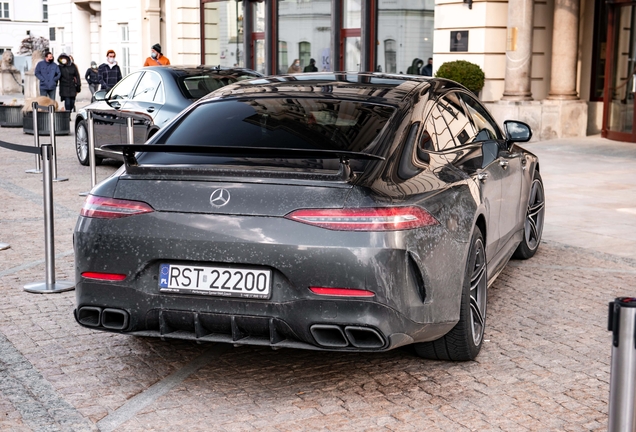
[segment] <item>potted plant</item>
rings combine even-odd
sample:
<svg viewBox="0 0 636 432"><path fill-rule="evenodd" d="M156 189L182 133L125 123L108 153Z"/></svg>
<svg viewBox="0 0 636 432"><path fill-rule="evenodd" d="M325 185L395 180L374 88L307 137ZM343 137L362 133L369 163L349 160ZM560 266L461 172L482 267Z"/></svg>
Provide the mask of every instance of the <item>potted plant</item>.
<svg viewBox="0 0 636 432"><path fill-rule="evenodd" d="M476 64L463 60L457 60L455 61L447 62L442 64L436 73L436 77L446 78L457 82L463 85L471 91L477 96L484 86L485 75L482 69Z"/></svg>
<svg viewBox="0 0 636 432"><path fill-rule="evenodd" d="M0 126L5 127L21 127L23 124L23 111L22 113L23 105L8 105L0 104Z"/></svg>

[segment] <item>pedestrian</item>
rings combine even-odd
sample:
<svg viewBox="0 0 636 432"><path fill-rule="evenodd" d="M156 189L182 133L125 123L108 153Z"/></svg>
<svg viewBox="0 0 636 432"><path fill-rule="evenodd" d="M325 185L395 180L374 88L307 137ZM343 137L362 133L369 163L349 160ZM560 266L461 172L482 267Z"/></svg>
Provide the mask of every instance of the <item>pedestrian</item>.
<svg viewBox="0 0 636 432"><path fill-rule="evenodd" d="M67 54L63 53L58 58L59 67L61 75L59 82L60 92L60 99L64 102L65 111L73 111L74 109L77 92L81 91L81 77L77 68Z"/></svg>
<svg viewBox="0 0 636 432"><path fill-rule="evenodd" d="M292 74L301 72L299 59L295 59L293 63L289 66L287 73Z"/></svg>
<svg viewBox="0 0 636 432"><path fill-rule="evenodd" d="M40 96L46 96L55 101L55 96L57 84L60 77L60 70L58 66L54 61L53 54L48 50L44 50L44 61L40 61L36 66L35 71L35 75L40 82L39 85Z"/></svg>
<svg viewBox="0 0 636 432"><path fill-rule="evenodd" d="M91 67L87 69L85 74L85 78L89 86L89 90L91 91L91 96L93 96L95 92L99 89L99 83L98 70L96 62L92 60Z"/></svg>
<svg viewBox="0 0 636 432"><path fill-rule="evenodd" d="M121 71L115 59L116 55L115 51L111 49L107 51L107 57L106 62L100 65L98 69L98 75L99 83L101 86L101 90L109 90L117 84L122 78Z"/></svg>
<svg viewBox="0 0 636 432"><path fill-rule="evenodd" d="M311 58L310 61L309 65L305 67L303 71L306 72L318 72L318 69L315 65L316 62L315 59Z"/></svg>
<svg viewBox="0 0 636 432"><path fill-rule="evenodd" d="M412 65L408 68L406 73L409 74L414 75L418 75L420 74L420 70L424 63L423 60L419 59L420 58L415 58L412 63Z"/></svg>
<svg viewBox="0 0 636 432"><path fill-rule="evenodd" d="M151 55L145 60L144 66L166 66L171 64L168 58L162 54L160 44L157 43L152 46L151 51Z"/></svg>
<svg viewBox="0 0 636 432"><path fill-rule="evenodd" d="M428 63L424 66L422 67L421 71L421 75L431 77L432 75L432 68L433 60L432 58L428 58Z"/></svg>

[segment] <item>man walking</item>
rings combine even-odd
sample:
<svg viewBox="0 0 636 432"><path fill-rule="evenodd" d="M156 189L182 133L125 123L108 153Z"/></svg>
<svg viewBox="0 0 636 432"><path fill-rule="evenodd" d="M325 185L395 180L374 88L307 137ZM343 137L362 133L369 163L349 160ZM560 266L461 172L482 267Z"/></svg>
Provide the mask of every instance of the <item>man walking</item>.
<svg viewBox="0 0 636 432"><path fill-rule="evenodd" d="M44 61L39 62L36 66L35 71L35 75L38 79L40 83L39 86L40 96L46 96L55 101L55 96L57 83L61 75L60 69L53 59L53 54L47 50L44 53Z"/></svg>
<svg viewBox="0 0 636 432"><path fill-rule="evenodd" d="M98 68L96 62L92 60L91 67L87 69L85 74L85 78L88 84L89 84L89 88L91 92L91 96L95 95L94 94L99 88Z"/></svg>
<svg viewBox="0 0 636 432"><path fill-rule="evenodd" d="M421 71L421 75L431 77L432 75L432 68L433 60L432 58L428 58L428 63L424 66L422 67Z"/></svg>
<svg viewBox="0 0 636 432"><path fill-rule="evenodd" d="M116 55L114 50L107 50L107 56L106 63L101 64L98 69L98 76L99 82L101 86L101 90L109 90L117 84L122 78L121 71L115 59Z"/></svg>
<svg viewBox="0 0 636 432"><path fill-rule="evenodd" d="M168 58L162 54L160 44L157 43L152 46L151 51L151 55L145 60L144 67L149 66L166 66L171 64Z"/></svg>

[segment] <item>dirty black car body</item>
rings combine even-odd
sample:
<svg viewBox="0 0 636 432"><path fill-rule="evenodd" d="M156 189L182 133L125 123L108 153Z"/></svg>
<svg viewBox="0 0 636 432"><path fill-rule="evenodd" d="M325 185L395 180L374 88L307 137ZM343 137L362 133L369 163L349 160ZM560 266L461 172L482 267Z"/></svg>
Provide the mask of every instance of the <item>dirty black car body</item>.
<svg viewBox="0 0 636 432"><path fill-rule="evenodd" d="M486 315L487 289L514 254L521 259L533 256L539 246L544 216L544 197L537 157L515 143L530 140L531 130L521 122L507 122L505 135L474 96L460 85L447 80L393 75L336 73L270 77L230 85L194 104L152 138L147 146L113 146L125 154L126 165L91 191L73 234L76 257L76 320L86 327L135 335L297 348L352 351L383 351L412 343L423 358L473 360L482 346Z"/></svg>
<svg viewBox="0 0 636 432"><path fill-rule="evenodd" d="M154 66L143 68L126 76L109 91L98 91L95 95L96 101L80 110L75 121L76 154L80 163L84 165L89 165L88 144L88 110L93 112L96 162L100 163L103 158L112 158L121 159L121 153L102 149L102 144L127 143L128 139L126 122L129 117L133 120L134 142L139 144L143 143L184 109L192 103L218 88L238 81L263 76L259 73L249 69L200 66Z"/></svg>

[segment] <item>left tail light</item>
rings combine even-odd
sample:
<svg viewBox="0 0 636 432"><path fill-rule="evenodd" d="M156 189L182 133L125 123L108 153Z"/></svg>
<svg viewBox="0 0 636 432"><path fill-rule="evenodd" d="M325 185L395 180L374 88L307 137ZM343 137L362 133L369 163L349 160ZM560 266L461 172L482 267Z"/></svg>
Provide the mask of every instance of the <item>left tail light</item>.
<svg viewBox="0 0 636 432"><path fill-rule="evenodd" d="M311 225L333 230L350 231L391 231L411 229L438 224L437 220L426 211L418 207L411 206L407 207L365 208L337 209L305 209L294 211L285 216L286 218Z"/></svg>
<svg viewBox="0 0 636 432"><path fill-rule="evenodd" d="M84 205L80 212L81 216L93 218L99 218L110 219L119 218L146 213L153 212L153 208L149 205L143 202L101 197L89 195L86 200Z"/></svg>

